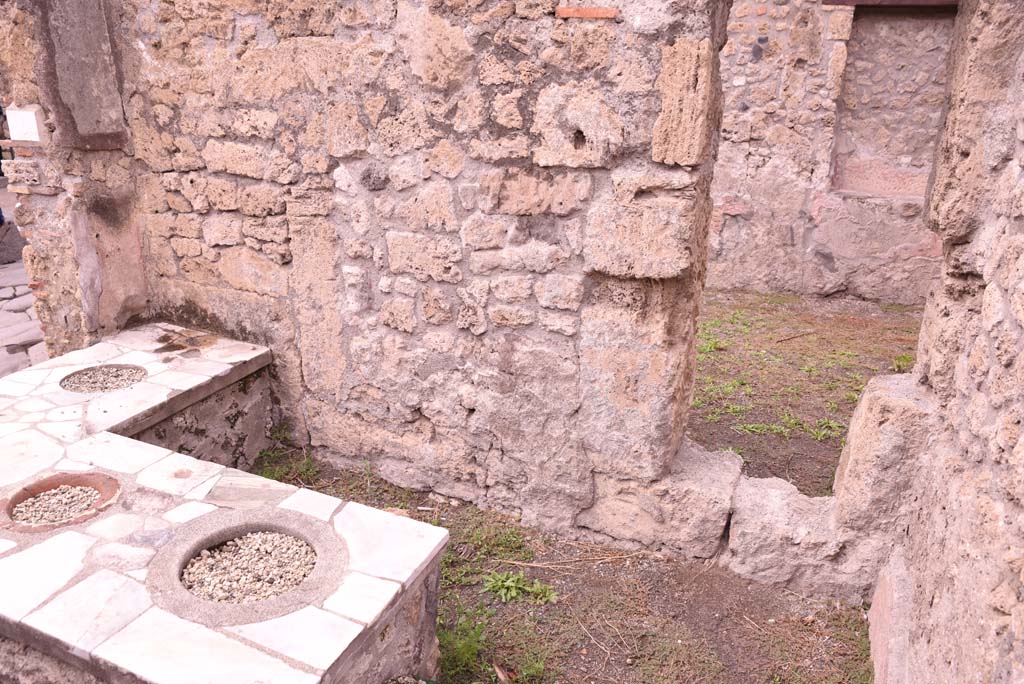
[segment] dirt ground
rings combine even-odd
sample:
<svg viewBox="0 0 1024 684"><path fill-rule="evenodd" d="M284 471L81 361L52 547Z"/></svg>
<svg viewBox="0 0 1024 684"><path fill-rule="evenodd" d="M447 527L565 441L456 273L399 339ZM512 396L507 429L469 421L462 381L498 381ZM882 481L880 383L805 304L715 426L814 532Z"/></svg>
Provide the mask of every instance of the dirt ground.
<svg viewBox="0 0 1024 684"><path fill-rule="evenodd" d="M731 449L743 456L745 474L755 477L779 477L789 481L810 496L829 495L852 411L866 382L876 374L908 371L912 365L922 313L920 308L884 305L854 300L711 291L706 293L699 324L697 380L688 430L693 439L709 449Z"/></svg>
<svg viewBox="0 0 1024 684"><path fill-rule="evenodd" d="M709 562L685 562L655 554L547 538L503 516L439 496L399 489L374 476L368 464L364 472L337 471L288 444L281 430L279 447L261 456L256 472L437 524L449 528L452 538L444 559L439 624L443 684L869 684L872 680L865 607L844 607L803 597L789 591L749 582ZM748 475L786 477L807 493L827 494L856 399L871 374L909 369L921 311L851 301L709 292L701 320L698 384L691 421L692 436L707 447L735 449L743 455Z"/></svg>

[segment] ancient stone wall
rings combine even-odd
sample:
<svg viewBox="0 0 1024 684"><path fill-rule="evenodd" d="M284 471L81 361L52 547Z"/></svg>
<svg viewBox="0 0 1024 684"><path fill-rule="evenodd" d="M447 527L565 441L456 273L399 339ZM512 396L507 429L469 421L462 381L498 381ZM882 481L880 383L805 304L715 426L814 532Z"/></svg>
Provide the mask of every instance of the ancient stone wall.
<svg viewBox="0 0 1024 684"><path fill-rule="evenodd" d="M552 0L473 0L452 2L256 0L78 2L5 3L37 45L33 75L53 135L41 159L14 163L36 260L28 260L45 308L49 345L60 352L141 317L169 317L269 345L275 352L274 387L300 441L309 441L325 457L360 467L367 461L392 481L522 513L524 520L551 528L633 539L710 557L719 545L739 467L737 457L682 448L692 382L694 322L705 270L710 182L720 110L718 60L729 3L707 0L626 3L618 21L557 18ZM68 26L91 27L98 40L79 42ZM696 465L708 462L719 470L707 475Z"/></svg>
<svg viewBox="0 0 1024 684"><path fill-rule="evenodd" d="M954 13L933 8L884 10L854 7L823 4L817 0L768 3L745 0L734 2L722 64L725 115L713 189L715 212L710 239L708 285L818 294L844 293L871 299L904 303L922 303L938 271L939 242L923 221L924 192L943 109L946 58Z"/></svg>
<svg viewBox="0 0 1024 684"><path fill-rule="evenodd" d="M1002 684L1024 680L1024 478L1024 182L1024 1L967 0L962 3L951 55L950 110L936 156L935 177L929 200L929 222L942 238L944 254L940 286L929 300L919 346L918 379L940 406L935 412L946 431L918 457L909 494L913 502L912 514L899 525L898 548L881 575L872 609L872 638L878 681L890 684L988 682ZM899 420L893 429L906 430L907 423Z"/></svg>

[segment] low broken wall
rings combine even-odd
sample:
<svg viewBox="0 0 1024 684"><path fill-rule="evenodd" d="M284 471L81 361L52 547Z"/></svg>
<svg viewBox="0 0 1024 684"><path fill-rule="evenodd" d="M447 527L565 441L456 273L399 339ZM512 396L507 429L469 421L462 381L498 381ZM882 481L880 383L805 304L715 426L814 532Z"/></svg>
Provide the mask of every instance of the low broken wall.
<svg viewBox="0 0 1024 684"><path fill-rule="evenodd" d="M708 285L714 287L827 295L841 293L874 300L909 304L922 303L938 274L940 253L939 238L927 228L923 214L925 190L944 109L946 63L954 13L947 8L920 7L893 9L861 7L841 6L819 1L766 3L738 0L733 5L722 60L724 111L721 141L713 186L715 210L710 237Z"/></svg>
<svg viewBox="0 0 1024 684"><path fill-rule="evenodd" d="M167 317L269 345L275 353L274 386L297 434L328 458L361 467L367 461L392 481L522 513L524 520L550 528L632 538L710 557L720 543L739 466L737 457L682 449L692 384L694 323L704 275L711 175L720 111L718 60L729 3L707 0L625 3L618 20L556 18L553 0L480 0L422 3L370 0L341 4L289 0L216 0L170 3L51 0L7 3L7 43L21 42L33 58L9 55L13 87L5 97L46 110L48 141L40 153L5 166L25 204L18 217L31 242L29 259L50 347L58 353L143 317Z"/></svg>

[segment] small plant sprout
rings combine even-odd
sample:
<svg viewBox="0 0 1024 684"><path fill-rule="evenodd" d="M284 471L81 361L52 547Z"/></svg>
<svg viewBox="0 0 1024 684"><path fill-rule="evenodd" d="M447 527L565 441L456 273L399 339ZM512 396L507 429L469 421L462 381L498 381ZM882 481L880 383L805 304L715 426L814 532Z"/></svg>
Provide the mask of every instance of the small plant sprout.
<svg viewBox="0 0 1024 684"><path fill-rule="evenodd" d="M892 370L897 373L906 373L912 368L914 361L913 355L904 353L897 356L893 359L892 366Z"/></svg>

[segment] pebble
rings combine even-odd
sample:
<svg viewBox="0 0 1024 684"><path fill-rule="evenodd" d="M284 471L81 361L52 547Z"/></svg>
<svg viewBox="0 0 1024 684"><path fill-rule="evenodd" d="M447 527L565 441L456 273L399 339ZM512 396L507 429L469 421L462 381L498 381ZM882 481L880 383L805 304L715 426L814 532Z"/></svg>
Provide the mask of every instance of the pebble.
<svg viewBox="0 0 1024 684"><path fill-rule="evenodd" d="M100 497L100 492L92 487L61 485L60 486L40 493L23 501L14 507L10 517L17 522L32 524L50 524L63 522L74 518L89 510Z"/></svg>
<svg viewBox="0 0 1024 684"><path fill-rule="evenodd" d="M60 381L60 385L63 389L74 392L86 393L97 392L107 392L128 387L144 379L147 374L144 368L136 366L108 365L100 365L78 371L69 375Z"/></svg>
<svg viewBox="0 0 1024 684"><path fill-rule="evenodd" d="M245 603L267 599L282 594L299 585L311 573L316 561L316 553L310 545L297 537L275 532L252 532L201 552L189 561L182 572L181 581L186 588L200 598L218 602Z"/></svg>

